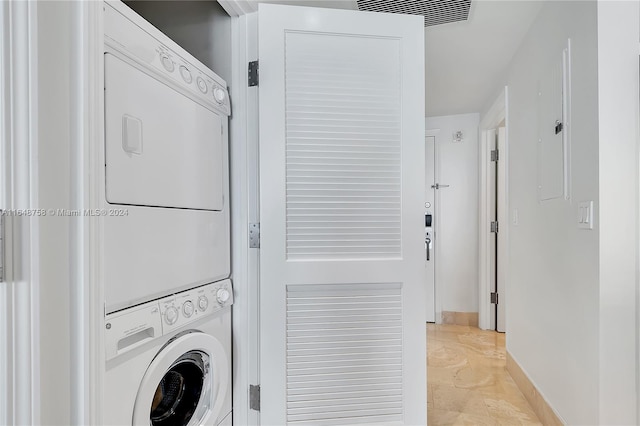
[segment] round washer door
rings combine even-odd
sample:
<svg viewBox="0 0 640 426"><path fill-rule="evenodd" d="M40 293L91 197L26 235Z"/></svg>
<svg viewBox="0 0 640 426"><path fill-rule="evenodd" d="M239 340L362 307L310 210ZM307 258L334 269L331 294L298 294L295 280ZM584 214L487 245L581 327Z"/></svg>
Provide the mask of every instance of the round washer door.
<svg viewBox="0 0 640 426"><path fill-rule="evenodd" d="M212 336L201 332L187 332L171 340L158 352L145 373L136 398L132 420L134 426L200 425L216 420L219 415L226 396L229 381L228 360L222 344Z"/></svg>

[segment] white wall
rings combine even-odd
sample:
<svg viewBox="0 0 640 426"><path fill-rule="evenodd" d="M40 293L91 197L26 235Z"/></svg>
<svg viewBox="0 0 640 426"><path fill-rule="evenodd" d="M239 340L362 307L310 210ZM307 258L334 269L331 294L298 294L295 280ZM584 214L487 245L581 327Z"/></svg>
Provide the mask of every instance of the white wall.
<svg viewBox="0 0 640 426"><path fill-rule="evenodd" d="M577 226L577 202L593 200L597 212L599 203L598 191L597 23L595 2L555 2L545 4L514 60L509 76L509 186L510 208L518 210L519 225L510 224L510 254L507 314L507 349L560 416L569 424L596 424L598 417L598 264L599 224L597 213L593 231L579 230ZM539 203L537 195L537 88L539 80L561 53L570 36L572 45L572 175L571 179L572 201L558 200Z"/></svg>
<svg viewBox="0 0 640 426"><path fill-rule="evenodd" d="M434 222L438 221L436 239L436 320L438 321L441 311L478 312L478 222L477 218L478 202L478 135L479 113L426 118L427 135L436 135L436 161L439 166L436 177L438 183L451 185L436 191L436 203L439 195L439 214L434 215ZM453 133L459 130L463 132L464 140L460 143L453 143Z"/></svg>
<svg viewBox="0 0 640 426"><path fill-rule="evenodd" d="M38 155L38 208L47 209L70 208L70 127L72 120L70 116L70 50L71 2L41 1L38 5L38 91L39 101L38 110L39 132ZM71 377L70 268L73 261L70 257L69 244L70 229L69 218L49 216L40 219L39 288L40 298L39 313L40 339L39 343L40 365L40 418L43 423L54 425L71 424Z"/></svg>
<svg viewBox="0 0 640 426"><path fill-rule="evenodd" d="M599 137L600 245L599 338L600 424L638 424L637 412L638 346L637 334L638 242L638 129L639 114L638 66L640 19L639 2L609 1L598 1L598 71Z"/></svg>
<svg viewBox="0 0 640 426"><path fill-rule="evenodd" d="M507 316L507 349L559 416L568 424L635 424L636 340L635 336L637 209L637 117L638 17L637 2L627 2L616 7L606 2L612 16L598 12L602 1L546 2L513 61L508 74L509 100L509 193L511 213L517 208L519 219L517 226L510 220L510 253ZM559 199L539 203L537 195L537 101L538 81L560 55L567 42L571 38L572 57L571 72L571 201ZM577 225L578 201L594 201L595 221L593 230L580 230ZM620 62L620 40L626 40L627 50ZM636 50L627 48L631 40Z"/></svg>

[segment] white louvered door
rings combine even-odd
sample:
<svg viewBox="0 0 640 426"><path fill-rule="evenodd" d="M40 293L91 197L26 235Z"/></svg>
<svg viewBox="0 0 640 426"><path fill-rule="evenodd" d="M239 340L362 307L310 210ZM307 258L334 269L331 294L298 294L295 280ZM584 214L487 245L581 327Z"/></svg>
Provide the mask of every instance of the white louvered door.
<svg viewBox="0 0 640 426"><path fill-rule="evenodd" d="M420 17L260 4L259 10L261 251L260 272L260 328L261 424L268 425L426 424L426 368L424 220L424 48L423 21Z"/></svg>

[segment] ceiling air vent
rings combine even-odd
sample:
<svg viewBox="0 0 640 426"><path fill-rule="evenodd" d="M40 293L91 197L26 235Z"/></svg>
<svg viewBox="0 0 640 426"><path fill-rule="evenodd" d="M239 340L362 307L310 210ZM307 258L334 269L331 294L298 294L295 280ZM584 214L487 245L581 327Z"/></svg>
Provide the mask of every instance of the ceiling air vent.
<svg viewBox="0 0 640 426"><path fill-rule="evenodd" d="M425 22L425 27L430 26L454 22L467 20L471 4L471 0L397 0L393 1L381 0L357 0L359 10L364 11L393 13L417 15L424 16Z"/></svg>

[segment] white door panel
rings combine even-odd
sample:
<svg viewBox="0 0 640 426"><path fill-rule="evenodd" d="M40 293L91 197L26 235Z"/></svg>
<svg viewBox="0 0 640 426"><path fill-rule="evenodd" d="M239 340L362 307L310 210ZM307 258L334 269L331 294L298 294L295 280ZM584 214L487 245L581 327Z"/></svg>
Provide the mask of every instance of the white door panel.
<svg viewBox="0 0 640 426"><path fill-rule="evenodd" d="M105 54L106 193L108 203L119 204L211 210L223 210L223 162L222 117L112 54Z"/></svg>
<svg viewBox="0 0 640 426"><path fill-rule="evenodd" d="M300 424L329 425L358 424L426 424L426 376L424 210L424 102L423 21L416 17L269 5L262 4L259 11L260 87L261 260L260 264L261 356L261 423L267 425Z"/></svg>

